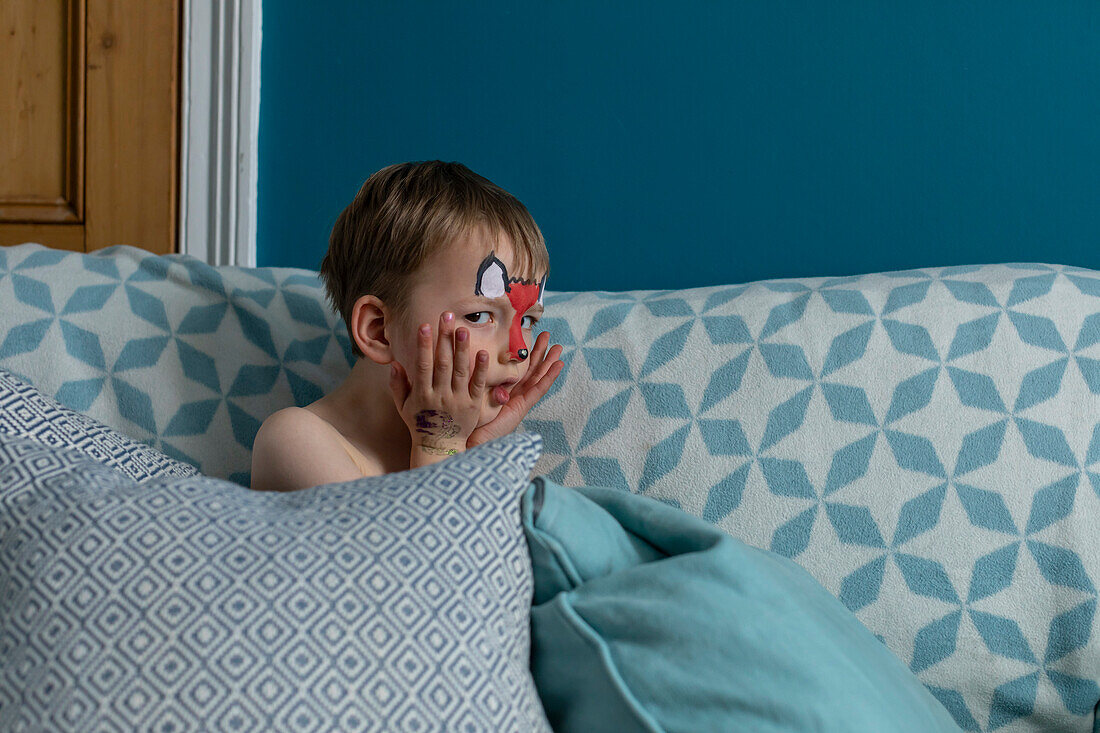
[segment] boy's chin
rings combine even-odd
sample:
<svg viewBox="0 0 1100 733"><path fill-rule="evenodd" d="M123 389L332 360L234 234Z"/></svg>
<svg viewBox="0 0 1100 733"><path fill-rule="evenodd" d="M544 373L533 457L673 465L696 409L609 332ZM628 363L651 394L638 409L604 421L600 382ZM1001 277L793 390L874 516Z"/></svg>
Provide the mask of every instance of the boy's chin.
<svg viewBox="0 0 1100 733"><path fill-rule="evenodd" d="M490 422L497 417L502 409L503 405L496 405L493 401L489 400L481 411L481 418L477 427L481 427Z"/></svg>

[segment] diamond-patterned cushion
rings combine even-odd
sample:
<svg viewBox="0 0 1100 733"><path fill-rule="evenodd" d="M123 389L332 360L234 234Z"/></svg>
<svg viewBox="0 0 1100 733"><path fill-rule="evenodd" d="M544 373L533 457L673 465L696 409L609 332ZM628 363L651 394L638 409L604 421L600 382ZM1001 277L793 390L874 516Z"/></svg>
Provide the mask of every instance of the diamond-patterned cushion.
<svg viewBox="0 0 1100 733"><path fill-rule="evenodd" d="M197 469L189 464L179 462L144 444L137 442L84 414L70 409L42 394L33 386L0 368L0 431L15 437L28 437L54 447L68 446L79 449L95 460L116 469L135 481L164 476L190 476L197 474Z"/></svg>
<svg viewBox="0 0 1100 733"><path fill-rule="evenodd" d="M541 449L539 436L515 433L429 467L286 493L257 492L212 477L157 478L137 483L74 448L59 448L0 432L0 730L225 731L550 731L528 670L531 569L520 525L519 500Z"/></svg>
<svg viewBox="0 0 1100 733"><path fill-rule="evenodd" d="M967 731L1091 730L1100 697L1095 585L1100 573L1100 448L1100 272L1059 265L1017 263L914 270L837 278L808 278L664 291L547 293L541 324L564 349L562 374L520 427L542 435L545 449L534 471L566 485L611 486L661 499L716 524L740 539L791 558L808 570L919 676ZM0 249L0 367L8 368L63 403L211 474L247 484L252 437L266 415L290 404L304 405L339 383L351 366L344 324L326 306L316 272L295 269L210 267L181 255L157 256L123 245L85 256L28 244Z"/></svg>

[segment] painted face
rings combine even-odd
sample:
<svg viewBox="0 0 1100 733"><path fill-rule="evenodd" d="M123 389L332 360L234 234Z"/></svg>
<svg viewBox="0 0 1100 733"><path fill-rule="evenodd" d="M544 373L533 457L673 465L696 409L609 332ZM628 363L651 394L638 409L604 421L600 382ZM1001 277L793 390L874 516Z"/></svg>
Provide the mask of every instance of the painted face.
<svg viewBox="0 0 1100 733"><path fill-rule="evenodd" d="M529 354L522 332L522 323L525 312L536 303L542 304L545 276L539 282L522 280L509 277L504 263L491 251L479 265L475 287L475 295L496 298L506 295L515 312L514 316L509 326L509 351L512 356L522 361L526 359Z"/></svg>

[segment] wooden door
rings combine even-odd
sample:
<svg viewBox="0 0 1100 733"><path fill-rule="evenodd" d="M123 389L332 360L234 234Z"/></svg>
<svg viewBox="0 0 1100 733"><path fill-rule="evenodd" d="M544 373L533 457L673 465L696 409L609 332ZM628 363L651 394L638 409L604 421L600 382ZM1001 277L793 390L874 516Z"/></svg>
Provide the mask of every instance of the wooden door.
<svg viewBox="0 0 1100 733"><path fill-rule="evenodd" d="M181 0L0 0L0 246L30 241L68 250L89 251L124 243L159 253L178 252L179 91L181 44Z"/></svg>

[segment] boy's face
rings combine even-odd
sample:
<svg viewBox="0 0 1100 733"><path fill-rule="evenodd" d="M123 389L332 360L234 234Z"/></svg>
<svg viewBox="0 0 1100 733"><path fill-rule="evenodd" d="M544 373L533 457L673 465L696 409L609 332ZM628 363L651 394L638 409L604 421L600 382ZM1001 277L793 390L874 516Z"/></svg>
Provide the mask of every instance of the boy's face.
<svg viewBox="0 0 1100 733"><path fill-rule="evenodd" d="M534 280L520 280L514 268L512 243L505 233L495 240L485 227L478 227L469 236L461 237L427 260L413 276L409 298L408 325L391 337L395 358L404 365L415 365L417 326L423 323L432 325L433 341L438 335L441 315L446 311L454 314L454 330L465 329L469 335L469 369L472 374L477 353L483 349L489 353L486 396L478 426L496 418L502 405L493 395L494 387L500 385L510 392L513 384L524 376L531 361L529 351L533 345L532 326L543 314L542 298L545 275L539 272Z"/></svg>

